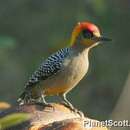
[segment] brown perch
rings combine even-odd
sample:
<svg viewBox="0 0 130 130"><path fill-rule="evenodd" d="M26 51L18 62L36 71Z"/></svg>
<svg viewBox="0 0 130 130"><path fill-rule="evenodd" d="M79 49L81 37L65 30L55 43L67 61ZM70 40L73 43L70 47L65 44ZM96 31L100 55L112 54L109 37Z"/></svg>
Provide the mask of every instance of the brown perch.
<svg viewBox="0 0 130 130"><path fill-rule="evenodd" d="M21 112L23 112L31 114L31 119L25 122L9 128L5 130L109 130L105 127L101 127L103 126L98 127L92 126L88 126L90 125L86 123L89 122L91 122L91 124L95 124L99 121L85 117L80 117L80 115L70 110L65 106L61 104L50 104L54 107L45 106L36 104L32 104L28 105L25 105L12 107L1 112L0 114L0 118L6 116L6 115Z"/></svg>

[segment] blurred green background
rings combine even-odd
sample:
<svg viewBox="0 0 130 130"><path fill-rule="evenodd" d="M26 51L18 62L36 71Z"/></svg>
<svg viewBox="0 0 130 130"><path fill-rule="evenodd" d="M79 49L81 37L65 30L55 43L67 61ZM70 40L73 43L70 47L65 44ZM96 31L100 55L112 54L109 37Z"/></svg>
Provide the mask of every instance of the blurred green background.
<svg viewBox="0 0 130 130"><path fill-rule="evenodd" d="M43 58L44 59L49 55L60 48L65 46L69 40L72 30L76 23L80 21L91 21L100 27L103 34L113 39L114 40L110 43L98 46L92 50L89 58L90 60L90 66L88 74L68 96L74 105L85 112L88 116L99 119L107 119L110 115L115 107L118 100L122 91L130 69L130 33L129 29L130 25L130 0L52 0L0 0L0 100L9 102L15 104L18 97L23 90L24 85L28 78L41 62Z"/></svg>

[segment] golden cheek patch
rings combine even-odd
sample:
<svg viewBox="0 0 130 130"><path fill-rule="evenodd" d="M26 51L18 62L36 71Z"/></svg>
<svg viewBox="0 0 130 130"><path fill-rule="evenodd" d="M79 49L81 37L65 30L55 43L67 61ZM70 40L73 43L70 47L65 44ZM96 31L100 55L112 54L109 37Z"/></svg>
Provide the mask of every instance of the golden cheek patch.
<svg viewBox="0 0 130 130"><path fill-rule="evenodd" d="M83 44L89 47L90 46L94 44L96 42L94 40L88 39L84 39L80 42Z"/></svg>

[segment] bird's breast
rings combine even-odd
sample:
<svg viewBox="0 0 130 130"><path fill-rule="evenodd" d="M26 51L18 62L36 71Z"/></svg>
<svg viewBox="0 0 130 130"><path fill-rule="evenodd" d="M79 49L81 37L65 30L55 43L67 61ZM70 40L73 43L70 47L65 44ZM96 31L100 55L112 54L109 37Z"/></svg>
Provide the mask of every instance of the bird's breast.
<svg viewBox="0 0 130 130"><path fill-rule="evenodd" d="M78 55L73 57L69 59L66 59L64 62L64 70L63 70L65 74L64 75L67 83L68 82L72 87L74 86L84 77L88 70L89 63L88 61L88 57L83 56L85 55L80 55L80 54Z"/></svg>
<svg viewBox="0 0 130 130"><path fill-rule="evenodd" d="M53 95L67 92L69 91L76 86L79 82L85 75L87 72L89 64L88 59L88 57L79 54L79 55L74 56L66 58L65 60L64 58L63 66L61 70L55 75L54 75L45 81L43 81L43 84L46 96L47 95Z"/></svg>

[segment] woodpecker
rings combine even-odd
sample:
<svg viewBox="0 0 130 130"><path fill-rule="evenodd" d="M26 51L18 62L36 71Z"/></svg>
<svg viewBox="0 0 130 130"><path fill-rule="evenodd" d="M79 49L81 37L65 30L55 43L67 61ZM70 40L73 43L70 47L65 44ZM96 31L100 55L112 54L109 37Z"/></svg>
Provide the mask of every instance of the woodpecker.
<svg viewBox="0 0 130 130"><path fill-rule="evenodd" d="M26 84L25 87L24 91L19 98L18 101L20 104L24 104L33 102L42 101L42 103L47 105L48 104L45 99L46 96L51 96L56 95L61 96L63 100L69 107L73 109L74 108L72 104L67 100L66 95L66 94L74 88L80 81L85 75L87 73L89 65L88 54L91 49L92 48L96 46L103 41L110 41L111 39L101 36L99 28L94 24L90 22L79 22L74 28L72 32L71 38L69 46L58 51L53 54L44 61L43 61L39 67L30 78Z"/></svg>

